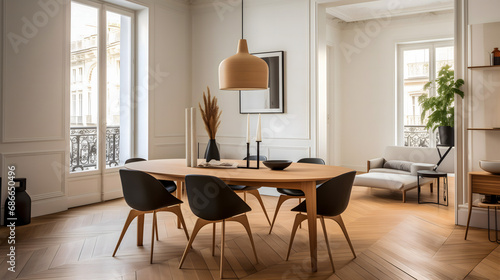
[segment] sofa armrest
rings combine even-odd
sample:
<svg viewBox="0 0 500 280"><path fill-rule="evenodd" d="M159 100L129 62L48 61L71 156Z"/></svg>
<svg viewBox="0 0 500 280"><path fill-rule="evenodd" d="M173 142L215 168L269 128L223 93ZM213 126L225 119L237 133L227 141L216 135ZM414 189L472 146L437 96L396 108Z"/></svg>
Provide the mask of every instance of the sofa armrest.
<svg viewBox="0 0 500 280"><path fill-rule="evenodd" d="M433 169L435 166L435 164L421 163L413 163L411 166L411 175L417 176L417 171L422 170L433 170Z"/></svg>
<svg viewBox="0 0 500 280"><path fill-rule="evenodd" d="M367 161L367 171L368 173L370 169L377 168L383 168L384 162L385 164L385 159L383 158L375 158L377 159L372 159Z"/></svg>

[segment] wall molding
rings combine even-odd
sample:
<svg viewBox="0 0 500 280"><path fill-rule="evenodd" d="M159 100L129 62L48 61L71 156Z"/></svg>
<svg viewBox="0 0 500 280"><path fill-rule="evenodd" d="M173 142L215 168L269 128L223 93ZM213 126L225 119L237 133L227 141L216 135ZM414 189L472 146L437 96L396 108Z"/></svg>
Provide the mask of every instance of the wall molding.
<svg viewBox="0 0 500 280"><path fill-rule="evenodd" d="M10 152L2 153L1 157L4 164L6 164L6 160L11 158L32 156L53 155L59 155L60 157L59 167L63 165L66 152L63 150L46 150L44 151L22 152ZM59 168L58 173L57 172L57 167L52 164L52 169L54 170L60 179L60 190L54 192L50 192L36 195L30 195L33 201L37 201L54 198L62 197L66 195L66 185L65 183L66 179L65 172L65 168Z"/></svg>

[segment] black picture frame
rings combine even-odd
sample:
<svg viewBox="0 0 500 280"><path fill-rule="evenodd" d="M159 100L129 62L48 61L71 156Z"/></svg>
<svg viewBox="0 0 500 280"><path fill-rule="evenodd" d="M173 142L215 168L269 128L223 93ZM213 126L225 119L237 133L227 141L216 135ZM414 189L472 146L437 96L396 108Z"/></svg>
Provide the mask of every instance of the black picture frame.
<svg viewBox="0 0 500 280"><path fill-rule="evenodd" d="M265 60L269 67L269 88L265 90L243 91L239 91L239 104L240 114L256 114L263 113L276 114L285 112L284 107L285 102L284 97L284 51L273 51L271 52L251 53L254 55Z"/></svg>

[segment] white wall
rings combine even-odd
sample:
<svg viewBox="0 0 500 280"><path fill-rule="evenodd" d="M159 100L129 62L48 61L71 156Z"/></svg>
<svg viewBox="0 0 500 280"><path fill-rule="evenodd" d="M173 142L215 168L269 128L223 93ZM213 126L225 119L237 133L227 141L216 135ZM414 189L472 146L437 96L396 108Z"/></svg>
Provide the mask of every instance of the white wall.
<svg viewBox="0 0 500 280"><path fill-rule="evenodd" d="M309 90L309 0L255 0L245 1L244 14L244 37L248 40L249 52L285 51L285 114L262 114L263 139L262 153L272 159L286 159L297 160L314 154L313 123L311 109L311 94ZM202 97L202 92L209 86L212 94L218 98L219 105L222 110L222 122L217 137L221 152L221 157L230 158L243 158L245 154L245 141L246 115L239 114L239 100L238 93L233 91L219 91L218 86L218 65L224 59L236 53L237 43L241 36L241 1L220 2L218 6L210 2L202 1L194 3L192 10L193 19L192 24L192 106L197 106ZM200 150L204 152L207 140L206 134L198 112L197 132L201 143ZM257 115L251 115L252 125L251 131L254 137Z"/></svg>
<svg viewBox="0 0 500 280"><path fill-rule="evenodd" d="M330 112L337 126L336 130L338 137L334 136L331 158L335 159L336 164L362 171L366 171L366 160L380 156L387 145L396 145L396 55L398 43L453 37L453 13L431 13L408 17L389 18L351 23L329 24L337 27L329 29L334 33L329 37L335 42L330 42L340 55L340 59L333 62L340 65L335 76L337 86L334 88L339 92L335 95L338 101L330 106Z"/></svg>
<svg viewBox="0 0 500 280"><path fill-rule="evenodd" d="M459 197L458 202L457 224L466 225L468 210L468 171L482 171L479 167L479 160L488 159L500 159L500 135L493 131L468 131L467 127L500 127L500 114L498 109L500 105L500 98L497 93L500 89L498 82L498 71L467 70L467 66L489 65L489 54L495 47L500 47L500 33L498 29L500 25L500 16L497 12L500 8L500 2L492 0L457 1L461 8L467 10L466 17L462 18L462 14L456 13L457 21L462 24L457 29L464 34L463 40L458 42L458 46L464 50L462 74L466 85L463 110L460 115L464 124L460 131L464 137L463 144L460 148L464 151L463 162L458 162L458 166L462 169L463 179L463 184L458 186ZM487 217L485 209L473 208L470 226L487 227ZM475 195L472 200L479 200L479 196ZM488 25L479 26L488 22ZM474 26L470 28L469 23Z"/></svg>
<svg viewBox="0 0 500 280"><path fill-rule="evenodd" d="M121 196L121 185L117 173L117 169L100 173L69 175L69 101L67 97L69 92L69 0L65 0L63 6L56 5L48 10L40 6L39 2L57 3L57 1L19 0L1 0L1 38L3 42L0 60L2 67L1 76L1 142L0 146L1 172L3 178L2 209L5 198L6 175L7 165L15 164L18 170L17 177L27 177L27 190L33 199L32 215L37 216L64 210L69 207L96 202ZM149 40L138 45L148 47L137 56L143 59L139 64L142 70L136 78L137 89L142 92L137 101L142 109L147 102L149 121L138 123L139 130L149 133L148 143L142 143L138 150L141 156L152 158L184 157L183 123L178 120L183 117L183 108L189 105L191 100L191 17L188 3L174 0L134 0L130 7L143 9L140 14L142 30L146 24L149 28L149 34L140 34L139 38ZM26 37L16 50L8 39L13 33ZM35 30L23 35L24 17L32 22L35 16ZM112 0L117 3L123 0Z"/></svg>

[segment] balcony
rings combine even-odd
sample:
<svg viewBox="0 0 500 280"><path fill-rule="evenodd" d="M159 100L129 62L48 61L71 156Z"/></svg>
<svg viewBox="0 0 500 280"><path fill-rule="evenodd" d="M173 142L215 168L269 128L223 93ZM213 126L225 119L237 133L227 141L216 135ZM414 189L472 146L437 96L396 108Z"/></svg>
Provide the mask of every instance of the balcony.
<svg viewBox="0 0 500 280"><path fill-rule="evenodd" d="M427 129L426 130L424 125L405 125L404 128L404 146L417 147L430 147L431 145L431 139L429 131Z"/></svg>
<svg viewBox="0 0 500 280"><path fill-rule="evenodd" d="M97 127L70 127L70 172L93 170L97 169L98 165L98 146ZM120 161L119 156L120 130L119 126L108 126L106 129L106 167L118 166Z"/></svg>

